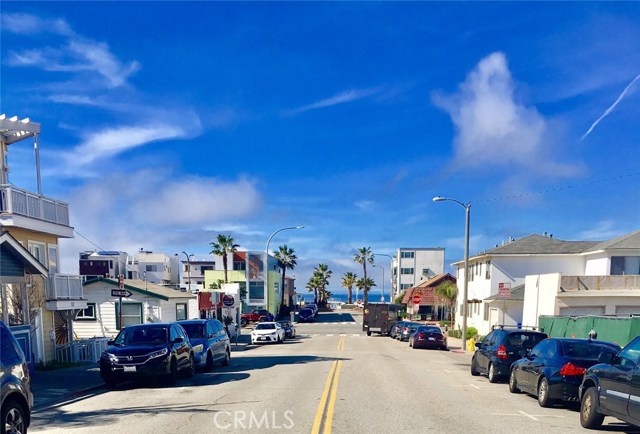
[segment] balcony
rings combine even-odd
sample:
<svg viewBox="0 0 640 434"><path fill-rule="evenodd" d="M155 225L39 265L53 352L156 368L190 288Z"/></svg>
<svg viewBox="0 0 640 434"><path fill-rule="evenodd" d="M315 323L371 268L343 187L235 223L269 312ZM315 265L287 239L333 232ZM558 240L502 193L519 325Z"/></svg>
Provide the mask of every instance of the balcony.
<svg viewBox="0 0 640 434"><path fill-rule="evenodd" d="M48 278L46 285L46 305L47 309L52 310L85 309L87 306L87 301L83 296L83 276L75 275L56 274Z"/></svg>
<svg viewBox="0 0 640 434"><path fill-rule="evenodd" d="M57 200L53 199L10 185L0 185L0 226L15 227L41 232L67 238L73 237L73 229L69 224L69 213L68 204Z"/></svg>

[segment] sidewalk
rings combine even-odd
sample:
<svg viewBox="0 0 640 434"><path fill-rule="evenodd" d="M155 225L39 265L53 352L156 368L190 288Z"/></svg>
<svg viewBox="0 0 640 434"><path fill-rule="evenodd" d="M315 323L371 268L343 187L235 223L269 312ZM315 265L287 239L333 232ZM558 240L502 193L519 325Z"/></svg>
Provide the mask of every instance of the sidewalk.
<svg viewBox="0 0 640 434"><path fill-rule="evenodd" d="M448 336L447 339L448 346L450 351L452 352L471 355L473 353L463 348L462 347L462 341L460 338L456 338Z"/></svg>

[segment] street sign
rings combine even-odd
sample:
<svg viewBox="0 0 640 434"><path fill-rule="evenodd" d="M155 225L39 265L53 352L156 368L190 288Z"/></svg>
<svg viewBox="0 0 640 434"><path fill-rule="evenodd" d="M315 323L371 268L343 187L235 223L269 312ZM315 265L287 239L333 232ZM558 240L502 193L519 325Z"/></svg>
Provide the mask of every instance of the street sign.
<svg viewBox="0 0 640 434"><path fill-rule="evenodd" d="M114 297L123 297L127 298L131 296L132 294L132 292L128 290L114 289L112 289L111 292L111 296Z"/></svg>
<svg viewBox="0 0 640 434"><path fill-rule="evenodd" d="M498 288L498 297L501 298L510 298L511 294L511 283L499 283Z"/></svg>
<svg viewBox="0 0 640 434"><path fill-rule="evenodd" d="M412 296L412 300L413 304L420 304L421 300L421 298L420 294L415 294Z"/></svg>
<svg viewBox="0 0 640 434"><path fill-rule="evenodd" d="M225 294L222 299L222 302L225 307L234 307L235 303L235 298L233 295L229 294Z"/></svg>
<svg viewBox="0 0 640 434"><path fill-rule="evenodd" d="M118 278L119 289L124 289L124 275L122 274L120 274Z"/></svg>

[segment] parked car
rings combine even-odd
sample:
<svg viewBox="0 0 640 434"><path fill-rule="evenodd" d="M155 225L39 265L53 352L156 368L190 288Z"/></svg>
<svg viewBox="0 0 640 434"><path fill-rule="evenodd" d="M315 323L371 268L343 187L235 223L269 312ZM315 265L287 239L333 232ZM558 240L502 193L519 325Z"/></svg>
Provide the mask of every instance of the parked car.
<svg viewBox="0 0 640 434"><path fill-rule="evenodd" d="M405 321L401 320L394 323L391 328L388 336L392 338L397 340L399 332L407 321Z"/></svg>
<svg viewBox="0 0 640 434"><path fill-rule="evenodd" d="M578 402L578 392L585 370L597 362L599 354L604 353L616 354L620 349L618 345L603 341L569 338L549 338L541 341L526 355L512 364L509 376L509 390L513 393L523 392L536 396L541 407L549 407L558 401L571 402Z"/></svg>
<svg viewBox="0 0 640 434"><path fill-rule="evenodd" d="M319 307L314 303L306 303L303 308L307 308L312 310L314 315L314 317L318 315L319 309Z"/></svg>
<svg viewBox="0 0 640 434"><path fill-rule="evenodd" d="M312 322L315 320L313 310L308 308L302 308L298 313L298 322Z"/></svg>
<svg viewBox="0 0 640 434"><path fill-rule="evenodd" d="M30 374L24 354L10 330L4 322L0 321L0 386L1 408L0 432L4 434L15 433L26 433L31 421L31 411L33 404L33 397L30 386Z"/></svg>
<svg viewBox="0 0 640 434"><path fill-rule="evenodd" d="M439 327L435 326L418 326L413 334L410 335L409 342L409 346L415 349L422 348L435 348L443 350L447 350L447 338Z"/></svg>
<svg viewBox="0 0 640 434"><path fill-rule="evenodd" d="M417 322L412 322L406 321L398 331L396 339L403 341L408 341L411 335L416 331L418 327L424 325Z"/></svg>
<svg viewBox="0 0 640 434"><path fill-rule="evenodd" d="M283 329L285 333L285 338L295 338L296 334L296 330L292 322L288 321L278 321L278 323Z"/></svg>
<svg viewBox="0 0 640 434"><path fill-rule="evenodd" d="M546 334L532 328L520 328L504 326L493 326L492 331L480 342L476 343L476 349L472 357L471 366L471 375L475 376L480 375L487 375L490 382L494 383L509 375L511 364L522 357L529 350L530 350L541 341L547 338Z"/></svg>
<svg viewBox="0 0 640 434"><path fill-rule="evenodd" d="M262 318L266 318L267 321L273 321L274 317L268 310L264 309L254 309L249 313L241 314L240 322L241 326L247 325L249 323L254 322L259 322Z"/></svg>
<svg viewBox="0 0 640 434"><path fill-rule="evenodd" d="M194 351L194 359L196 367L204 367L208 372L212 369L215 363L219 363L223 366L229 365L231 356L230 351L230 340L226 332L223 324L217 319L200 319L196 320L186 320L177 322L185 329Z"/></svg>
<svg viewBox="0 0 640 434"><path fill-rule="evenodd" d="M126 326L114 339L108 342L109 347L103 353L100 360L100 374L105 383L111 387L124 380L142 378L164 377L171 383L175 383L179 374L184 373L189 377L193 376L195 368L194 352L186 331L178 324L168 324L157 323Z"/></svg>
<svg viewBox="0 0 640 434"><path fill-rule="evenodd" d="M261 322L263 323L258 323L254 329L251 333L251 344L271 342L283 343L285 339L284 329L276 322Z"/></svg>
<svg viewBox="0 0 640 434"><path fill-rule="evenodd" d="M599 363L592 366L586 370L579 391L581 402L580 417L582 427L595 429L601 426L605 416L611 416L633 425L640 426L640 393L639 387L640 337L636 337L620 351L613 355L608 352L602 353L598 358Z"/></svg>

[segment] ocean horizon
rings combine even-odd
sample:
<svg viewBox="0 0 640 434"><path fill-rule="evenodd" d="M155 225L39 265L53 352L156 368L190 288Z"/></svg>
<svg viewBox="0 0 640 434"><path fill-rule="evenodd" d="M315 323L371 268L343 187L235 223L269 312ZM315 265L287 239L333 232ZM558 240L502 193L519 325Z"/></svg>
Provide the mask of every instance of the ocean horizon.
<svg viewBox="0 0 640 434"><path fill-rule="evenodd" d="M329 301L342 302L347 303L348 299L348 295L345 291L345 293L335 293L330 296ZM377 302L381 301L381 295L380 291L370 291L368 297L371 302ZM303 294L297 294L302 297L305 302L313 302L314 298L314 293L305 293ZM356 295L355 290L352 297L353 302L357 301L356 300ZM362 291L359 291L358 298L362 300ZM389 301L388 298L388 294L385 294L385 301Z"/></svg>

